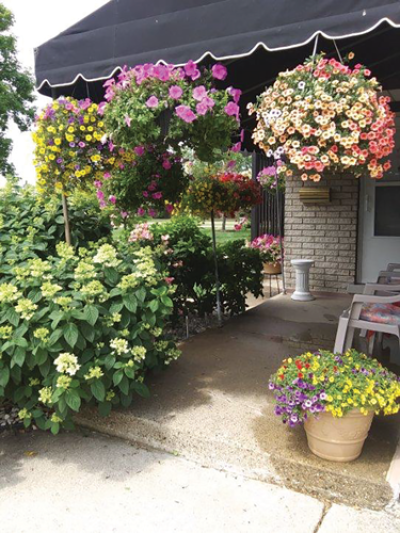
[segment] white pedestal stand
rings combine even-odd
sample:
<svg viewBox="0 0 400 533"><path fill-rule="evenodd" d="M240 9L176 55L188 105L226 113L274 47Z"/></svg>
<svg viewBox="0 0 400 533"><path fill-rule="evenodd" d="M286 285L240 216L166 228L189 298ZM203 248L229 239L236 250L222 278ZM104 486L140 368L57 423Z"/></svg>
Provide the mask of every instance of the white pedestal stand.
<svg viewBox="0 0 400 533"><path fill-rule="evenodd" d="M315 300L309 290L309 272L310 268L314 265L314 261L306 259L299 259L297 260L291 260L291 264L292 264L295 270L296 279L296 283L295 292L292 294L291 299L297 301L308 301Z"/></svg>

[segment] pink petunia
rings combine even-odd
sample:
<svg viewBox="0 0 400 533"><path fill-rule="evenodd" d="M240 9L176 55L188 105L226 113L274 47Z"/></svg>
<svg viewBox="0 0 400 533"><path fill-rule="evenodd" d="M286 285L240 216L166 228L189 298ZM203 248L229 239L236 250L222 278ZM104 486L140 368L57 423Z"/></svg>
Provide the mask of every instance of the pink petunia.
<svg viewBox="0 0 400 533"><path fill-rule="evenodd" d="M98 106L97 113L101 116L103 116L105 111L105 108L107 104L107 102L101 102Z"/></svg>
<svg viewBox="0 0 400 533"><path fill-rule="evenodd" d="M155 218L157 215L157 211L156 211L153 209L149 209L148 211L148 215L153 218Z"/></svg>
<svg viewBox="0 0 400 533"><path fill-rule="evenodd" d="M197 117L189 107L185 105L180 105L175 108L175 111L178 117L185 121L186 123L190 123L197 119Z"/></svg>
<svg viewBox="0 0 400 533"><path fill-rule="evenodd" d="M135 154L138 156L142 156L144 154L145 150L146 149L142 146L136 146L134 149Z"/></svg>
<svg viewBox="0 0 400 533"><path fill-rule="evenodd" d="M193 81L199 78L201 75L200 71L195 63L191 60L190 59L184 67L185 74L193 80Z"/></svg>
<svg viewBox="0 0 400 533"><path fill-rule="evenodd" d="M215 102L214 99L208 96L206 96L203 100L203 101L209 108L213 108L215 106Z"/></svg>
<svg viewBox="0 0 400 533"><path fill-rule="evenodd" d="M227 71L226 67L220 64L216 64L211 68L212 76L216 79L221 80L225 80L225 79L227 76Z"/></svg>
<svg viewBox="0 0 400 533"><path fill-rule="evenodd" d="M171 169L172 167L172 165L170 161L166 159L165 159L162 164L163 168L167 170Z"/></svg>
<svg viewBox="0 0 400 533"><path fill-rule="evenodd" d="M109 172L105 172L103 175L104 179L106 180L111 178L111 173Z"/></svg>
<svg viewBox="0 0 400 533"><path fill-rule="evenodd" d="M237 142L236 144L232 146L230 150L233 152L240 152L241 148L241 142Z"/></svg>
<svg viewBox="0 0 400 533"><path fill-rule="evenodd" d="M199 116L200 115L204 115L208 112L209 108L205 102L203 101L196 104L196 110Z"/></svg>
<svg viewBox="0 0 400 533"><path fill-rule="evenodd" d="M156 200L158 200L162 198L162 194L161 192L157 192L153 194L152 193L152 198Z"/></svg>
<svg viewBox="0 0 400 533"><path fill-rule="evenodd" d="M166 277L164 278L167 284L170 285L173 283L175 278L173 277Z"/></svg>
<svg viewBox="0 0 400 533"><path fill-rule="evenodd" d="M167 213L171 213L172 212L174 208L172 204L167 204L165 208L165 209Z"/></svg>
<svg viewBox="0 0 400 533"><path fill-rule="evenodd" d="M200 102L201 101L207 96L207 91L204 85L202 85L194 88L192 93L194 99Z"/></svg>
<svg viewBox="0 0 400 533"><path fill-rule="evenodd" d="M115 148L115 146L111 140L108 145L110 151L112 152Z"/></svg>
<svg viewBox="0 0 400 533"><path fill-rule="evenodd" d="M239 116L239 107L236 103L232 102L229 102L225 107L224 109L227 115L231 116L235 116L238 120Z"/></svg>
<svg viewBox="0 0 400 533"><path fill-rule="evenodd" d="M174 85L169 88L169 94L170 98L177 100L180 99L183 93L183 91L181 87L177 85Z"/></svg>
<svg viewBox="0 0 400 533"><path fill-rule="evenodd" d="M228 90L229 94L232 96L235 103L238 103L242 94L242 91L239 89L235 89L237 88L230 87Z"/></svg>
<svg viewBox="0 0 400 533"><path fill-rule="evenodd" d="M125 115L124 120L127 126L130 127L131 125L131 120L129 116L127 115Z"/></svg>
<svg viewBox="0 0 400 533"><path fill-rule="evenodd" d="M153 95L147 100L146 105L146 106L150 108L154 108L158 107L159 103L159 101L157 97Z"/></svg>
<svg viewBox="0 0 400 533"><path fill-rule="evenodd" d="M145 210L141 207L139 207L137 211L137 215L140 216L144 216L145 212Z"/></svg>
<svg viewBox="0 0 400 533"><path fill-rule="evenodd" d="M114 206L116 203L116 197L114 195L110 195L109 198L109 202L113 204Z"/></svg>

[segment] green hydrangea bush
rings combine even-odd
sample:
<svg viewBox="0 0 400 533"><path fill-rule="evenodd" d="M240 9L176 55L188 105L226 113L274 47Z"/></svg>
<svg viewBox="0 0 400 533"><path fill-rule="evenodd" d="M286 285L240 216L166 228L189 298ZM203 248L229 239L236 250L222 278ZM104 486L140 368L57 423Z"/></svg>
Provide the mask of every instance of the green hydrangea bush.
<svg viewBox="0 0 400 533"><path fill-rule="evenodd" d="M154 259L150 248L144 247L132 253L119 251L109 243L76 249L59 242L56 255L42 259L37 257L19 261L13 261L7 273L0 274L0 398L11 400L20 408L19 416L27 428L33 421L40 429L50 429L55 435L62 427L71 428L73 413L79 412L83 403L97 404L101 415L108 416L113 406L129 406L134 393L146 396L149 392L143 381L148 370L167 365L181 354L173 342L163 334L173 306L171 295L174 287L167 283Z"/></svg>

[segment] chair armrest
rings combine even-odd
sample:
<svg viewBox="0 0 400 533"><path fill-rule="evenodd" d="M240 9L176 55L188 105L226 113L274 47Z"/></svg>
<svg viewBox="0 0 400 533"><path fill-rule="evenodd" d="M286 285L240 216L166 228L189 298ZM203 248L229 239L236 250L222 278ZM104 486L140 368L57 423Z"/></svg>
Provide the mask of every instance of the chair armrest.
<svg viewBox="0 0 400 533"><path fill-rule="evenodd" d="M355 294L353 298L352 305L355 303L384 303L388 304L400 302L400 294L396 294L391 296L380 296L365 294Z"/></svg>
<svg viewBox="0 0 400 533"><path fill-rule="evenodd" d="M363 294L368 295L374 295L376 291L377 292L385 293L389 295L393 295L397 292L400 292L400 284L392 285L393 284L384 285L386 284L374 283L366 283L365 285Z"/></svg>
<svg viewBox="0 0 400 533"><path fill-rule="evenodd" d="M400 270L400 263L389 263L386 270L394 272L392 271Z"/></svg>

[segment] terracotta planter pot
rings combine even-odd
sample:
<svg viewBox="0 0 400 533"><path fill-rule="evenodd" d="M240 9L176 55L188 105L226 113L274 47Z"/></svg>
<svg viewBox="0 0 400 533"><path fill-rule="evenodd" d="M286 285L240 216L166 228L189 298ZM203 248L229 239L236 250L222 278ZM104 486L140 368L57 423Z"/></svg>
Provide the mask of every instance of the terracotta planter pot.
<svg viewBox="0 0 400 533"><path fill-rule="evenodd" d="M267 274L280 274L281 272L281 264L280 262L274 263L270 263L264 262L263 267L264 272Z"/></svg>
<svg viewBox="0 0 400 533"><path fill-rule="evenodd" d="M311 416L304 423L309 449L316 455L327 460L339 462L347 462L355 460L361 454L365 439L367 438L374 414L372 411L365 417L358 409L354 409L341 418L335 418L329 413L322 413L318 415L318 418Z"/></svg>

